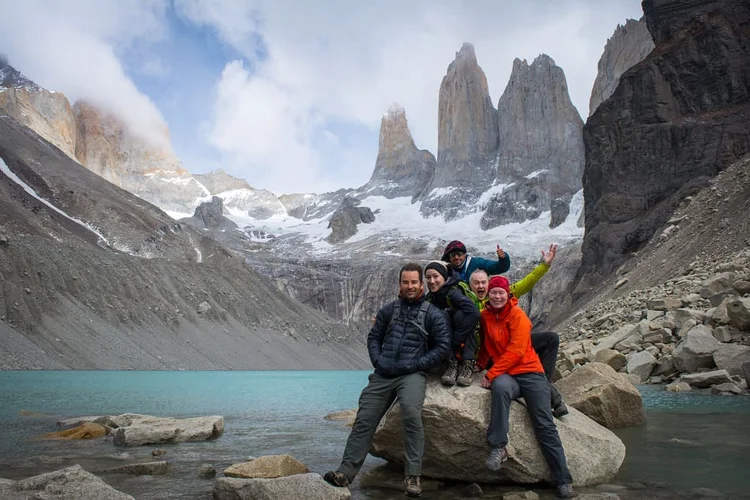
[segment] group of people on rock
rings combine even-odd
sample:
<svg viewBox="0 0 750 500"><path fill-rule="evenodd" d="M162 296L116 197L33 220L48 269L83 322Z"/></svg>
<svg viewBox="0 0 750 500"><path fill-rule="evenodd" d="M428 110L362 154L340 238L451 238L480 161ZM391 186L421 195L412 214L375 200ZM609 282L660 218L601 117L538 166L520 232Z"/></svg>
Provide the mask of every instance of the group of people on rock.
<svg viewBox="0 0 750 500"><path fill-rule="evenodd" d="M347 487L359 471L368 453L379 422L397 399L402 413L405 461L405 494L412 497L421 496L420 480L424 443L422 415L428 372L443 366L442 385L464 387L472 385L476 373L482 372L480 386L491 391L490 424L486 434L490 450L484 466L491 471L499 471L508 457L507 446L511 402L523 396L538 441L551 473L558 497L571 498L575 496L562 444L553 419L569 413L560 395L550 380L555 368L560 337L554 332L532 332L532 324L525 312L518 306L518 297L530 291L538 280L549 270L557 250L556 244L542 252L542 262L523 279L513 284L500 275L510 269L510 256L497 245L497 261L471 256L462 242L453 240L446 247L441 259L429 262L423 269L420 264L407 263L399 271L399 298L379 309L367 339L368 351L374 370L360 396L357 414L347 441L340 466L324 475L326 481L337 487Z"/></svg>

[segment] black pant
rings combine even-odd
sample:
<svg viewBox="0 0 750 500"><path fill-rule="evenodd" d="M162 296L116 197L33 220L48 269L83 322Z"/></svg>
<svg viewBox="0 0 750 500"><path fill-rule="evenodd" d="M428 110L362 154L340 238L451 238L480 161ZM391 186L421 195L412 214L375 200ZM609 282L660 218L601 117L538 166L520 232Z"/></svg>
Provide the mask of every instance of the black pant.
<svg viewBox="0 0 750 500"><path fill-rule="evenodd" d="M572 483L572 478L567 466L565 455L560 438L555 425L549 403L550 399L550 385L542 373L526 373L512 376L507 374L500 375L492 381L491 392L491 406L490 423L487 433L487 440L490 446L494 448L505 447L508 443L508 435L510 408L512 400L523 397L525 401L537 439L550 470L554 485Z"/></svg>
<svg viewBox="0 0 750 500"><path fill-rule="evenodd" d="M531 334L532 346L537 353L543 366L545 376L549 382L552 408L557 408L562 402L562 397L557 388L553 385L551 380L555 370L559 347L559 335L554 332L539 332Z"/></svg>

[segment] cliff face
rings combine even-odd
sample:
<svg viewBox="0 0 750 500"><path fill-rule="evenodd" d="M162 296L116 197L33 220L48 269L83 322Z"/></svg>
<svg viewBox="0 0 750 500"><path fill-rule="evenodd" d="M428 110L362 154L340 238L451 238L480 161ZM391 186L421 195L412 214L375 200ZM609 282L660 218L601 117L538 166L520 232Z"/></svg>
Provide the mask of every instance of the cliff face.
<svg viewBox="0 0 750 500"><path fill-rule="evenodd" d="M643 5L645 18L656 47L646 58L623 75L617 88L610 98L602 103L584 127L586 165L583 180L584 187L586 231L583 244L582 272L591 275L607 272L624 261L625 256L640 249L670 216L679 201L750 150L750 34L746 28L750 23L750 4L741 0L713 1L686 1L644 0Z"/></svg>
<svg viewBox="0 0 750 500"><path fill-rule="evenodd" d="M618 25L613 35L607 42L603 53L598 63L598 73L592 89L589 106L589 117L593 114L600 104L611 96L619 83L620 78L626 71L646 57L654 49L654 43L644 18L638 21L629 18L624 25Z"/></svg>
<svg viewBox="0 0 750 500"><path fill-rule="evenodd" d="M509 82L498 103L499 141L496 180L496 184L512 184L499 195L493 197L482 220L482 228L486 229L510 222L518 222L538 216L542 211L549 210L553 200L563 197L569 201L571 195L580 189L584 162L582 131L583 123L569 96L566 79L562 69L547 55L541 54L530 65L525 61L515 59Z"/></svg>
<svg viewBox="0 0 750 500"><path fill-rule="evenodd" d="M249 189L251 188L247 181L233 176L220 169L204 174L195 174L194 176L208 191L212 196L227 191L241 189Z"/></svg>
<svg viewBox="0 0 750 500"><path fill-rule="evenodd" d="M78 137L76 144L76 156L82 165L111 182L165 209L180 212L192 212L196 199L209 195L208 190L203 186L182 166L172 152L155 146L129 133L122 122L114 117L104 114L89 104L79 101L74 106Z"/></svg>
<svg viewBox="0 0 750 500"><path fill-rule="evenodd" d="M428 151L417 149L409 129L405 111L401 106L394 104L382 118L380 130L378 155L372 176L368 183L360 189L371 195L380 195L390 198L405 196L414 196L420 194L434 174L436 165L435 157Z"/></svg>

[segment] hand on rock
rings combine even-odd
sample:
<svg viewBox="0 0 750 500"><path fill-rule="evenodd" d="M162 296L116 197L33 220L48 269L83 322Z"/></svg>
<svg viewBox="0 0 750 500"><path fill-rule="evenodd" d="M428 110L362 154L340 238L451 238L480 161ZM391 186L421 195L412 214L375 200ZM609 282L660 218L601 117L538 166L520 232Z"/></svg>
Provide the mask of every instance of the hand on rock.
<svg viewBox="0 0 750 500"><path fill-rule="evenodd" d="M491 387L491 381L487 378L486 374L481 380L481 386L486 389L490 389Z"/></svg>

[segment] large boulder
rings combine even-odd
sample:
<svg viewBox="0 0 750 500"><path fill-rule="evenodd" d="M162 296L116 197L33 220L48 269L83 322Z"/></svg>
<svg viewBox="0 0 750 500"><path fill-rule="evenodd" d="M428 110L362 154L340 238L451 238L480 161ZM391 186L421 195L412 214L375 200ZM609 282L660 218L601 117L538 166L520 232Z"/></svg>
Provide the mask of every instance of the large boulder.
<svg viewBox="0 0 750 500"><path fill-rule="evenodd" d="M673 361L676 368L682 372L694 372L701 368L712 368L714 365L713 354L721 343L710 334L698 329L704 328L704 325L698 325L692 329L686 334L685 338L678 343L673 353Z"/></svg>
<svg viewBox="0 0 750 500"><path fill-rule="evenodd" d="M284 477L299 474L304 474L310 472L306 466L288 454L282 455L271 455L259 457L250 461L231 465L231 466L224 470L224 475L229 477L244 478L273 478Z"/></svg>
<svg viewBox="0 0 750 500"><path fill-rule="evenodd" d="M750 331L750 298L741 298L732 300L726 304L727 314L732 324L739 329L743 331Z"/></svg>
<svg viewBox="0 0 750 500"><path fill-rule="evenodd" d="M422 474L427 477L469 482L492 483L510 482L531 483L551 479L548 467L539 447L526 407L517 401L512 403L510 415L509 444L509 459L500 472L491 472L483 466L490 449L486 441L486 433L489 422L491 394L477 383L465 388L444 388L436 378L428 380L422 418L425 431L425 451ZM566 454L568 466L577 485L597 484L610 480L618 471L624 459L626 448L616 435L587 417L574 408L570 408L570 414L556 423ZM394 405L385 416L375 435L370 454L398 464L404 464L401 414L399 405Z"/></svg>
<svg viewBox="0 0 750 500"><path fill-rule="evenodd" d="M351 500L351 494L348 489L335 487L325 482L319 474L307 473L273 479L253 479L221 478L217 479L214 485L213 494L213 500L267 500L290 499L321 500Z"/></svg>
<svg viewBox="0 0 750 500"><path fill-rule="evenodd" d="M640 380L641 383L645 382L651 374L657 362L656 358L647 350L633 353L628 356L627 369L627 373L637 376Z"/></svg>
<svg viewBox="0 0 750 500"><path fill-rule="evenodd" d="M613 368L613 370L618 371L624 367L628 363L625 355L613 349L608 349L606 348L596 352L594 359L594 362L606 364Z"/></svg>
<svg viewBox="0 0 750 500"><path fill-rule="evenodd" d="M79 464L63 469L31 477L0 486L0 490L3 500L26 500L31 499L58 500L96 499L101 500L134 500L132 496L116 490L94 475L85 471Z"/></svg>
<svg viewBox="0 0 750 500"><path fill-rule="evenodd" d="M717 368L726 370L731 375L743 375L742 368L743 364L750 362L750 347L742 345L730 344L721 344L712 355Z"/></svg>
<svg viewBox="0 0 750 500"><path fill-rule="evenodd" d="M117 427L114 436L114 444L122 446L135 446L147 444L174 443L193 441L202 441L216 438L222 435L224 430L224 421L222 416L216 416L198 417L181 419L161 417L139 416L148 418L134 419L130 425Z"/></svg>
<svg viewBox="0 0 750 500"><path fill-rule="evenodd" d="M638 390L630 381L606 364L595 362L584 365L568 376L556 382L555 385L561 393L566 403L600 424L611 429L640 425L646 422L641 395Z"/></svg>
<svg viewBox="0 0 750 500"><path fill-rule="evenodd" d="M107 428L97 423L89 422L75 427L59 431L48 433L42 436L43 439L54 439L75 440L92 439L104 436L108 434Z"/></svg>
<svg viewBox="0 0 750 500"><path fill-rule="evenodd" d="M714 385L733 382L729 374L726 370L714 370L706 372L686 374L682 375L679 379L680 382L684 382L693 387L700 388L708 388Z"/></svg>
<svg viewBox="0 0 750 500"><path fill-rule="evenodd" d="M163 475L167 473L169 468L169 465L167 461L153 461L142 463L128 464L110 469L109 472L115 473L137 475Z"/></svg>

